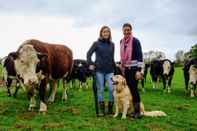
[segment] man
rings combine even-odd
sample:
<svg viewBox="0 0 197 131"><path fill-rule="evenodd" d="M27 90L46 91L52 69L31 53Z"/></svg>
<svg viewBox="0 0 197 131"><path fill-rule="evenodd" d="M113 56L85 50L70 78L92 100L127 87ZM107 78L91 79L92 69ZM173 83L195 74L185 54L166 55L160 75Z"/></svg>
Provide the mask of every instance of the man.
<svg viewBox="0 0 197 131"><path fill-rule="evenodd" d="M138 92L137 87L138 80L142 79L142 75L141 71L143 64L143 58L141 46L140 42L137 38L133 37L132 32L132 28L131 24L127 23L125 23L122 28L123 34L124 36L122 40L121 38L120 45L120 49L121 67L122 73L125 77L131 93L133 97L133 101L134 111L131 116L135 119L141 118L140 109L140 96Z"/></svg>

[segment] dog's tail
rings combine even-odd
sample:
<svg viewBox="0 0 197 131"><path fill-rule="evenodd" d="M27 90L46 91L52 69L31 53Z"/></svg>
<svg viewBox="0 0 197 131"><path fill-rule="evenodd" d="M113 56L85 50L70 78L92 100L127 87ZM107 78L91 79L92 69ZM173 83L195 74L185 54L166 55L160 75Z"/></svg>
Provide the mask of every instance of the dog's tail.
<svg viewBox="0 0 197 131"><path fill-rule="evenodd" d="M164 112L162 111L161 111L146 111L142 114L145 116L150 117L163 117L168 115Z"/></svg>

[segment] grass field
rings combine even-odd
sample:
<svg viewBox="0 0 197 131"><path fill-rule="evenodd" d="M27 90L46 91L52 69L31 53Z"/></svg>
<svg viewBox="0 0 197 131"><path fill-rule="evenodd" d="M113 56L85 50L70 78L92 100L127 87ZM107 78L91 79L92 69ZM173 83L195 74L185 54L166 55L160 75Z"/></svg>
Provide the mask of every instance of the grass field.
<svg viewBox="0 0 197 131"><path fill-rule="evenodd" d="M167 113L168 117L156 118L152 118L144 117L139 120L132 120L128 117L127 120L121 120L119 116L116 120L110 116L99 118L95 116L93 93L91 89L85 90L69 89L69 98L67 102L61 102L61 92L62 88L59 88L57 94L55 103L48 106L48 113L44 115L38 113L38 106L35 110L35 112L27 112L28 105L28 101L24 92L21 89L17 98L9 97L6 96L6 89L2 87L0 90L0 130L40 130L58 130L75 131L79 130L86 131L149 131L147 130L156 131L197 131L197 98L190 98L185 96L184 91L184 84L183 73L181 68L177 68L173 81L172 86L172 93L170 94L163 93L162 89L162 85L160 85L160 89L152 90L149 76L146 86L146 93L140 92L143 101L145 105L145 109L148 111L155 110L161 110ZM107 103L107 92L105 92L106 100Z"/></svg>

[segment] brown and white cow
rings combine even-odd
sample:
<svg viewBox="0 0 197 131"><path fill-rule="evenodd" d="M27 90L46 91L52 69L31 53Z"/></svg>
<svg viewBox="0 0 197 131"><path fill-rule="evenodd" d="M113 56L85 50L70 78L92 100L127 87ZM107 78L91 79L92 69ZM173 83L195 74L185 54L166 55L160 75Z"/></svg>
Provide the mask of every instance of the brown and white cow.
<svg viewBox="0 0 197 131"><path fill-rule="evenodd" d="M46 89L48 81L51 80L52 84L52 92L48 100L49 102L53 102L55 98L56 88L56 80L62 79L64 77L68 75L69 75L72 70L73 62L73 55L71 50L67 47L63 45L61 45L51 44L39 41L39 40L32 39L24 42L17 50L14 62L15 67L17 75L19 76L26 89L27 92L30 97L30 101L29 110L33 110L36 104L35 101L35 89L37 88L39 92L40 100L40 112L46 112L47 110L47 106L45 101ZM66 98L65 93L66 95L66 89L64 89L63 96L63 98Z"/></svg>

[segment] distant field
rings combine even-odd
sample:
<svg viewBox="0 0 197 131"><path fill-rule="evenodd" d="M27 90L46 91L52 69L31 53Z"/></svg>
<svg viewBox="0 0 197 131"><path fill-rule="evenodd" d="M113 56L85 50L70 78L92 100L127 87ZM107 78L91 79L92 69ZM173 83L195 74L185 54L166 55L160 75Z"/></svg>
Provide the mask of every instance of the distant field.
<svg viewBox="0 0 197 131"><path fill-rule="evenodd" d="M128 117L127 120L121 120L119 116L117 119L112 118L112 116L108 116L101 118L97 118L95 115L93 95L92 89L87 89L79 90L75 88L69 90L69 98L66 103L61 101L61 92L62 88L60 87L57 94L55 103L48 106L48 113L44 115L38 113L38 106L35 110L35 112L27 112L28 105L28 101L24 92L21 89L17 98L9 97L6 96L6 89L0 86L0 130L40 130L58 130L75 131L79 130L86 131L149 131L197 131L197 98L192 98L186 97L184 93L185 89L184 84L183 73L181 68L177 68L172 84L172 93L170 94L163 93L162 89L162 85L160 85L160 88L153 90L150 82L150 78L149 76L146 85L146 93L140 92L143 101L145 105L145 109L148 111L155 110L161 110L167 113L168 117L158 118L150 118L144 117L139 120L132 120ZM105 92L106 97L107 99L107 92Z"/></svg>

